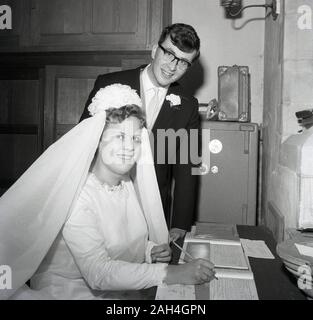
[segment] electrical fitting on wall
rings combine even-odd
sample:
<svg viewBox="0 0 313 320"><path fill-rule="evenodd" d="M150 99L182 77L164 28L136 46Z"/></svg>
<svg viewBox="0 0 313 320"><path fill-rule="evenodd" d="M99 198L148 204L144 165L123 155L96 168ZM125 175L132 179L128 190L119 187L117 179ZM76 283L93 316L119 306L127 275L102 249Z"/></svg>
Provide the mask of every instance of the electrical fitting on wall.
<svg viewBox="0 0 313 320"><path fill-rule="evenodd" d="M225 17L228 19L237 19L242 17L242 13L245 9L255 7L264 7L266 10L271 9L271 14L273 18L273 20L276 20L280 11L280 0L274 0L269 4L257 5L259 4L243 6L242 2L244 2L241 0L220 0L221 6L225 8Z"/></svg>

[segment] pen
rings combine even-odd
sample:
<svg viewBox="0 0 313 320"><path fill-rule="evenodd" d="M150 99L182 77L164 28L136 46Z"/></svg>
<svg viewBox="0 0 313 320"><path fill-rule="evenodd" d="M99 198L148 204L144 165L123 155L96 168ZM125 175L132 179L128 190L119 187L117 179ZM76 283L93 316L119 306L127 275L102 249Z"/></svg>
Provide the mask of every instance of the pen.
<svg viewBox="0 0 313 320"><path fill-rule="evenodd" d="M190 254L180 246L173 240L172 241L172 242L177 248L181 250L181 252L182 252L192 260L194 260L193 256Z"/></svg>
<svg viewBox="0 0 313 320"><path fill-rule="evenodd" d="M194 260L193 256L190 254L180 246L173 240L171 242L187 256L192 260ZM215 275L214 273L213 277L217 280L219 279L215 276Z"/></svg>

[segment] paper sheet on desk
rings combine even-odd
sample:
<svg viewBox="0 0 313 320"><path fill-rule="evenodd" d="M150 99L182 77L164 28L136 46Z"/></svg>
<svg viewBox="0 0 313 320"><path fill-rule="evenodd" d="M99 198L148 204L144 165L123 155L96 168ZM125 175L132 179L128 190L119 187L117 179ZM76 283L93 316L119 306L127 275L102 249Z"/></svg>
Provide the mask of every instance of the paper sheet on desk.
<svg viewBox="0 0 313 320"><path fill-rule="evenodd" d="M253 279L249 280L250 279L228 278L223 278L225 279L220 278L219 280L213 280L210 284L210 300L259 300L258 295L255 283Z"/></svg>
<svg viewBox="0 0 313 320"><path fill-rule="evenodd" d="M257 258L266 259L275 259L271 252L263 240L258 240L240 239L243 248L246 256Z"/></svg>
<svg viewBox="0 0 313 320"><path fill-rule="evenodd" d="M155 300L196 300L195 291L195 286L193 285L161 285L159 286L158 286Z"/></svg>
<svg viewBox="0 0 313 320"><path fill-rule="evenodd" d="M311 243L308 245L299 244L295 243L295 245L301 255L312 257L313 257L313 243Z"/></svg>

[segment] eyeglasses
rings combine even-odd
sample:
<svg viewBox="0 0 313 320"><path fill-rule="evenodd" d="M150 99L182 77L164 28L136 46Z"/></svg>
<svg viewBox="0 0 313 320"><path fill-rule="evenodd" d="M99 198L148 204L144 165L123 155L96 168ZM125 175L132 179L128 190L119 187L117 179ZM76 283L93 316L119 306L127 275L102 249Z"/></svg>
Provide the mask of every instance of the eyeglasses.
<svg viewBox="0 0 313 320"><path fill-rule="evenodd" d="M180 70L184 70L188 69L191 65L192 64L188 61L177 57L171 52L163 47L162 45L158 44L158 46L162 49L164 56L164 60L166 60L168 62L172 62L176 60L176 65Z"/></svg>

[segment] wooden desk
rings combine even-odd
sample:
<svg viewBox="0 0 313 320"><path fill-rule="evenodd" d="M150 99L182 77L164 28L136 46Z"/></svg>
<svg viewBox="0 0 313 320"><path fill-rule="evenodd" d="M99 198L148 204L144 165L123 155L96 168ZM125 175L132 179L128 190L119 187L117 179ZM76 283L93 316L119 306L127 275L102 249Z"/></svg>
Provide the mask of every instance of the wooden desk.
<svg viewBox="0 0 313 320"><path fill-rule="evenodd" d="M258 259L249 257L249 261L253 272L256 286L259 298L259 300L306 300L306 296L298 289L296 279L285 269L281 260L276 253L276 242L268 229L262 226L254 227L256 226L248 226L237 226L237 230L240 238L255 240L263 240L267 245L275 257L275 260L271 259ZM150 289L144 290L141 299L148 300L154 299L156 291L156 287ZM180 255L180 251L173 247L173 263L177 263ZM183 241L182 240L178 242L182 245Z"/></svg>
<svg viewBox="0 0 313 320"><path fill-rule="evenodd" d="M276 242L268 229L262 226L254 227L256 226L237 226L237 230L240 237L253 240L264 240L267 245L275 257L275 260L261 259L253 258L249 257L249 261L254 275L257 290L260 300L306 300L306 296L298 289L296 280L284 267L283 263L276 253Z"/></svg>

